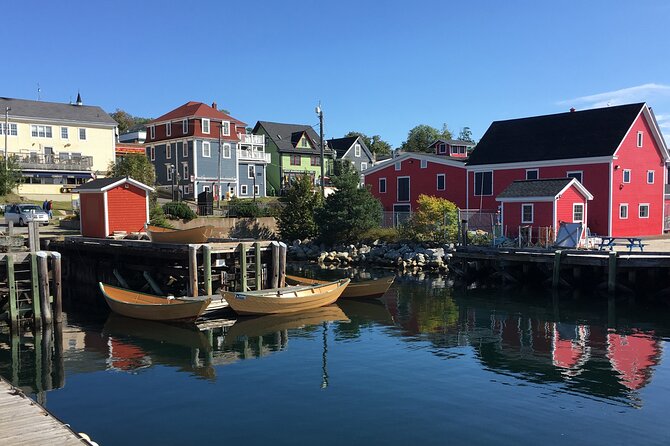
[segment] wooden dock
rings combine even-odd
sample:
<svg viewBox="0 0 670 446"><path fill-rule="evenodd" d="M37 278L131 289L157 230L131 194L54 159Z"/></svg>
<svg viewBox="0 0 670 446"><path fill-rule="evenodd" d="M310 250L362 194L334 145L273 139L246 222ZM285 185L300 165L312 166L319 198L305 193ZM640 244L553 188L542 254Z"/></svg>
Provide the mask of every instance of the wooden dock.
<svg viewBox="0 0 670 446"><path fill-rule="evenodd" d="M74 445L86 445L90 444L74 432L70 428L50 414L48 411L0 377L0 444L5 445L57 445L61 446Z"/></svg>

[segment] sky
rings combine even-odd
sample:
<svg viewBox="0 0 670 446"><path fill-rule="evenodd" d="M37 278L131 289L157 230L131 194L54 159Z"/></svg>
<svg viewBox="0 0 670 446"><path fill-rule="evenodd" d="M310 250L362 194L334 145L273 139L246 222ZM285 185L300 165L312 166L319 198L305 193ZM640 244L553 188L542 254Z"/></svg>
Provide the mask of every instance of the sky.
<svg viewBox="0 0 670 446"><path fill-rule="evenodd" d="M644 101L653 108L666 139L670 141L670 38L666 31L670 16L670 0L524 0L412 1L356 0L180 1L24 0L3 2L0 38L4 48L0 73L0 96L38 100L50 101L69 102L80 92L85 105L98 105L110 113L119 108L137 116L155 118L191 100L217 104L251 126L258 120L318 125L314 107L321 102L326 138L340 137L352 130L380 136L398 148L415 125L426 124L440 129L445 122L455 136L467 125L477 141L493 121Z"/></svg>

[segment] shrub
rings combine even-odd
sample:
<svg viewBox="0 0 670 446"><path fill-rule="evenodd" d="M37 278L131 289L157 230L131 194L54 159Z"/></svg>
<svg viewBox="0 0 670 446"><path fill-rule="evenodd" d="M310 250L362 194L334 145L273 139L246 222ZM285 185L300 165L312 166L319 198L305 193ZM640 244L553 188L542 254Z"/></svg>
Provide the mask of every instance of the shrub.
<svg viewBox="0 0 670 446"><path fill-rule="evenodd" d="M197 217L196 213L184 202L171 202L163 205L162 209L165 214L171 217L176 218L183 219L189 221Z"/></svg>
<svg viewBox="0 0 670 446"><path fill-rule="evenodd" d="M237 217L244 218L256 218L261 216L262 212L258 205L254 201L250 200L242 200L236 197L233 197L228 204L230 215Z"/></svg>
<svg viewBox="0 0 670 446"><path fill-rule="evenodd" d="M443 243L454 242L458 235L458 209L455 204L446 199L421 194L419 197L417 209L409 221L400 232L408 238L421 242L428 241Z"/></svg>
<svg viewBox="0 0 670 446"><path fill-rule="evenodd" d="M362 233L360 237L359 241L368 243L377 240L387 243L394 243L400 241L400 232L395 228L384 228L378 227L376 228L372 228Z"/></svg>

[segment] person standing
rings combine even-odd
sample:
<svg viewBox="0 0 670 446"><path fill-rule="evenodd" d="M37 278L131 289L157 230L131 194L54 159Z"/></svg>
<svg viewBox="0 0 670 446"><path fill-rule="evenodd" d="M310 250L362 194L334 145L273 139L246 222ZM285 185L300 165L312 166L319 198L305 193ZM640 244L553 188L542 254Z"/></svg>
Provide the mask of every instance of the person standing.
<svg viewBox="0 0 670 446"><path fill-rule="evenodd" d="M47 203L47 210L49 218L50 220L52 217L52 210L53 204L52 200L49 200Z"/></svg>

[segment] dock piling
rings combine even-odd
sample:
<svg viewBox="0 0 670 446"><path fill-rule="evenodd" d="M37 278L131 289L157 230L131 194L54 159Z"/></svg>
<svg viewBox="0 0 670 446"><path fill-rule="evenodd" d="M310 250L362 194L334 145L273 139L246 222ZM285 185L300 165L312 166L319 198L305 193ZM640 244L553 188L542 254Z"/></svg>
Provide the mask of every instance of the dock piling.
<svg viewBox="0 0 670 446"><path fill-rule="evenodd" d="M560 269L562 250L557 250L554 255L554 259L552 275L552 288L558 288L560 281Z"/></svg>
<svg viewBox="0 0 670 446"><path fill-rule="evenodd" d="M248 291L247 278L247 247L245 243L239 243L240 257L240 285L241 291L245 292Z"/></svg>
<svg viewBox="0 0 670 446"><path fill-rule="evenodd" d="M61 254L54 251L51 255L52 272L53 274L52 280L53 284L53 311L54 321L58 324L62 323L63 319L62 308L62 292L61 269Z"/></svg>
<svg viewBox="0 0 670 446"><path fill-rule="evenodd" d="M8 253L5 258L7 273L7 279L9 295L9 313L10 323L13 333L16 333L18 326L18 321L19 317L16 286L14 270L14 261L12 256Z"/></svg>
<svg viewBox="0 0 670 446"><path fill-rule="evenodd" d="M190 244L188 251L189 277L189 294L194 297L198 296L198 275L197 268L198 270L197 257L197 246Z"/></svg>
<svg viewBox="0 0 670 446"><path fill-rule="evenodd" d="M261 290L263 287L262 273L261 252L261 244L257 240L254 244L255 256L255 276L256 290Z"/></svg>
<svg viewBox="0 0 670 446"><path fill-rule="evenodd" d="M205 292L208 296L212 295L212 265L211 256L212 258L211 247L208 245L204 245L202 249L203 260L204 278Z"/></svg>
<svg viewBox="0 0 670 446"><path fill-rule="evenodd" d="M50 301L49 279L48 266L48 258L46 252L41 251L36 253L38 266L39 282L39 298L42 314L43 322L50 325L52 321L52 315Z"/></svg>
<svg viewBox="0 0 670 446"><path fill-rule="evenodd" d="M608 259L608 278L607 285L609 293L614 293L616 289L616 280L617 258L617 251L610 251Z"/></svg>

